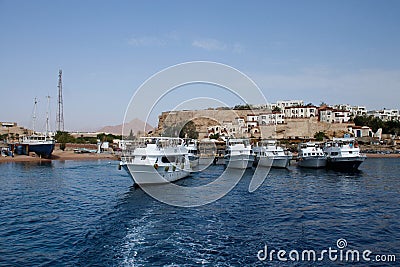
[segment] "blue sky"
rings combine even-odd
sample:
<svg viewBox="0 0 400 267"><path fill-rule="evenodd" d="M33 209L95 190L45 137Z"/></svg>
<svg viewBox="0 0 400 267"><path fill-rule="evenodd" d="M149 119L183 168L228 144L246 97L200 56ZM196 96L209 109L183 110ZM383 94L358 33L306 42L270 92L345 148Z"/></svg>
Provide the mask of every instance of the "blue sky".
<svg viewBox="0 0 400 267"><path fill-rule="evenodd" d="M15 121L25 126L30 126L33 98L37 97L41 100L38 110L44 117L45 97L48 93L53 99L51 111L53 124L55 120L58 69L63 68L64 90L64 113L66 130L95 129L101 126L118 124L122 122L125 110L135 90L151 75L171 65L194 60L205 60L219 62L229 65L245 73L259 85L269 102L284 99L303 99L307 102L347 103L355 105L366 105L368 109L391 108L400 108L400 1L355 1L349 0L321 1L42 1L0 1L0 90L3 99L0 121ZM238 104L236 100L225 96L223 91L215 91L215 97L233 105ZM176 106L164 101L163 106L158 107L158 111L168 110Z"/></svg>

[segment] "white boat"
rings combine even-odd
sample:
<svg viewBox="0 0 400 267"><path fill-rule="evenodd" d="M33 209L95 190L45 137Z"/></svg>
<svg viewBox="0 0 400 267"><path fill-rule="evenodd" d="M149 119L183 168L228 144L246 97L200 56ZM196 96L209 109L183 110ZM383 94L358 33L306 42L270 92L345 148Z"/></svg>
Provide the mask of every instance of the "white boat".
<svg viewBox="0 0 400 267"><path fill-rule="evenodd" d="M288 150L284 150L281 146L279 146L276 140L262 140L257 146L253 148L254 153L256 156L257 164L261 165L259 166L278 168L287 168L292 157L292 153Z"/></svg>
<svg viewBox="0 0 400 267"><path fill-rule="evenodd" d="M326 167L327 162L327 158L324 153L319 143L307 142L308 143L303 143L299 144L298 149L298 164L300 167L311 168L322 168Z"/></svg>
<svg viewBox="0 0 400 267"><path fill-rule="evenodd" d="M333 138L334 141L326 142L324 147L324 151L327 156L327 167L331 169L338 170L350 171L357 170L366 157L365 154L361 154L357 143L355 138L346 137L348 138Z"/></svg>
<svg viewBox="0 0 400 267"><path fill-rule="evenodd" d="M188 151L188 156L191 166L191 168L194 168L198 166L199 164L199 160L198 149L197 140L191 139L186 139L185 141L185 145Z"/></svg>
<svg viewBox="0 0 400 267"><path fill-rule="evenodd" d="M226 143L226 151L224 157L224 163L226 167L231 168L237 169L241 169L252 168L254 161L254 155L252 151L252 148L250 144L248 139L228 139Z"/></svg>
<svg viewBox="0 0 400 267"><path fill-rule="evenodd" d="M126 170L131 176L134 182L139 185L152 184L156 184L172 182L189 176L191 171L187 148L184 145L184 141L180 138L158 137L142 137L139 142L134 143L124 151L124 155L121 159L120 166Z"/></svg>

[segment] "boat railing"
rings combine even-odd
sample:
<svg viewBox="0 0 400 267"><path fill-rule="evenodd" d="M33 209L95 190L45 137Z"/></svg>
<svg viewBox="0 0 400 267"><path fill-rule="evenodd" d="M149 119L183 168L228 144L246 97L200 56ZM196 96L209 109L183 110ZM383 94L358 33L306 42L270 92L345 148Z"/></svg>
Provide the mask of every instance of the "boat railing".
<svg viewBox="0 0 400 267"><path fill-rule="evenodd" d="M125 146L127 147L123 150L124 154L133 154L133 151L138 148L146 148L147 146L152 144L155 145L156 149L160 149L178 147L184 146L183 145L182 139L178 138L142 138L137 141L130 142L130 143Z"/></svg>

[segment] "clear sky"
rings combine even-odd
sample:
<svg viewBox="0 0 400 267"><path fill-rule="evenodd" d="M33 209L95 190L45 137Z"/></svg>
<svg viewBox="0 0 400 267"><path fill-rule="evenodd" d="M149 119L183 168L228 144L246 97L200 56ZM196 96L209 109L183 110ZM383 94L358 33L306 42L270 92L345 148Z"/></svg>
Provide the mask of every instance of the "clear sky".
<svg viewBox="0 0 400 267"><path fill-rule="evenodd" d="M44 116L45 96L49 94L52 98L51 114L54 128L56 106L58 69L62 67L64 86L64 114L66 130L95 129L101 126L118 124L122 122L127 104L136 89L148 78L155 73L174 64L196 60L204 60L220 62L243 71L259 85L269 102L288 99L301 99L318 105L322 101L332 104L345 103L356 105L366 105L368 109L400 108L400 1L335 0L295 1L66 1L24 1L0 0L0 89L2 102L0 114L0 121L15 121L25 126L30 126L34 96L39 98L39 115ZM165 106L159 107L160 111L171 109L166 101ZM215 92L218 99L224 98L223 92ZM228 104L236 105L235 100L227 99Z"/></svg>

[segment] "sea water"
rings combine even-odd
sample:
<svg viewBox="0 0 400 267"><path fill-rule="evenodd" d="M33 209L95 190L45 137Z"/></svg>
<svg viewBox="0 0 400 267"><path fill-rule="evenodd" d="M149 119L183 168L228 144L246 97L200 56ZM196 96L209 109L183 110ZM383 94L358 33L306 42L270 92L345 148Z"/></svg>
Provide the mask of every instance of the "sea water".
<svg viewBox="0 0 400 267"><path fill-rule="evenodd" d="M342 263L325 258L322 263L289 259L289 251L315 250L319 251L330 248L338 250L338 240L345 240L347 249L370 250L372 262L359 262L360 266L378 264L373 255L396 255L396 262L384 263L395 266L400 260L400 159L370 159L366 160L357 173L344 173L322 170L307 170L292 166L287 169L271 170L264 182L256 191L249 193L248 187L254 170L248 170L235 188L221 199L208 205L194 208L173 207L160 202L147 195L142 189L133 186L133 182L127 173L117 170L118 162L96 161L57 161L41 163L0 163L0 266L222 266L287 265L306 266L337 265ZM176 183L185 186L195 186L205 184L213 180L224 171L223 166L216 165ZM269 258L270 251L286 250L286 262L278 260L276 253ZM266 247L268 256L263 258Z"/></svg>

